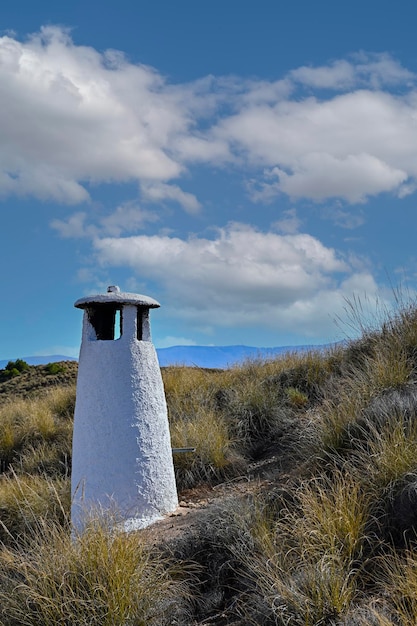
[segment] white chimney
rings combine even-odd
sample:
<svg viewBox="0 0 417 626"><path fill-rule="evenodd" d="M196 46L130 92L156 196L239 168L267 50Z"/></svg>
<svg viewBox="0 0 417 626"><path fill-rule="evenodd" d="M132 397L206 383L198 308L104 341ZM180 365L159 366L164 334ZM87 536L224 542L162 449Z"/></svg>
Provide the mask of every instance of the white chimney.
<svg viewBox="0 0 417 626"><path fill-rule="evenodd" d="M78 299L74 305L84 310L83 328L79 364L74 424L72 471L72 521L75 529L82 529L84 521L92 510L114 511L127 530L145 527L175 509L178 505L165 396L158 360L150 335L149 310L160 306L158 302L147 296L121 292L117 286L110 286L107 293Z"/></svg>

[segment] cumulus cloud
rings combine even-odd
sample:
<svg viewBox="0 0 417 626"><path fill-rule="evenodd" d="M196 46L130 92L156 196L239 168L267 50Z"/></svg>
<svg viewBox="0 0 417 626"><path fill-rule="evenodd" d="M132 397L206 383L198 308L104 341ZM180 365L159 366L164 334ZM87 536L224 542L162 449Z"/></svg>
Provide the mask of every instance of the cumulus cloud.
<svg viewBox="0 0 417 626"><path fill-rule="evenodd" d="M129 202L118 206L114 212L100 217L96 219L95 223L90 221L90 217L87 213L82 211L75 213L65 220L56 219L52 220L50 225L62 238L92 238L109 235L117 237L128 232L130 233L143 229L148 223L157 221L157 216L153 213L144 209L131 202Z"/></svg>
<svg viewBox="0 0 417 626"><path fill-rule="evenodd" d="M412 156L417 140L417 131L414 121L417 100L413 93L403 97L379 92L359 90L323 101L310 97L300 101L284 101L273 107L258 106L247 108L221 122L216 131L241 148L254 165L263 166L263 178L257 180L252 192L253 200L267 200L281 192L296 198L305 197L320 200L338 196L349 202L361 202L369 196L388 191L403 195L417 175L417 160Z"/></svg>
<svg viewBox="0 0 417 626"><path fill-rule="evenodd" d="M108 52L101 54L92 48L74 45L67 32L57 27L47 27L24 43L7 36L0 38L0 96L2 103L0 118L1 145L0 150L0 189L6 193L13 192L75 203L88 198L85 182L124 182L132 180L168 180L180 174L184 166L168 155L166 148L177 134L185 131L189 123L187 108L181 105L181 94L167 88L161 76L150 67L130 64L120 53Z"/></svg>
<svg viewBox="0 0 417 626"><path fill-rule="evenodd" d="M290 174L277 167L272 169L271 174L276 176L277 182L271 185L265 185L265 191L270 195L271 189L278 189L294 198L301 197L307 197L316 200L323 200L330 196L343 198L352 203L364 202L369 195L373 195L399 187L407 179L407 175L404 171L393 168L377 158L368 154L361 154L349 155L341 159L325 153L311 153L300 159L297 165Z"/></svg>
<svg viewBox="0 0 417 626"><path fill-rule="evenodd" d="M295 68L277 80L259 80L240 77L206 77L187 83L172 84L154 68L127 60L121 52L109 50L102 53L90 47L75 45L67 30L57 27L46 27L23 42L11 35L0 37L0 134L0 195L17 194L75 204L88 202L94 184L138 182L143 200L151 203L172 201L193 215L201 209L201 199L184 189L181 180L186 181L196 167L231 167L231 171L252 182L252 199L265 201L281 194L323 202L329 198L341 198L347 203L357 203L384 192L391 192L401 197L415 192L417 175L416 77L388 54L359 54L320 66Z"/></svg>
<svg viewBox="0 0 417 626"><path fill-rule="evenodd" d="M340 257L334 249L326 247L317 239L307 234L279 234L271 232L263 233L243 224L232 224L224 229L220 229L214 239L191 237L186 240L174 237L141 235L134 237L96 239L94 243L98 262L103 266L128 266L139 276L145 276L159 284L174 313L197 325L247 326L258 323L266 327L300 331L300 323L314 333L329 323L329 312L342 311L345 296L351 295L351 287L361 285L365 289L375 292L376 286L369 272Z"/></svg>

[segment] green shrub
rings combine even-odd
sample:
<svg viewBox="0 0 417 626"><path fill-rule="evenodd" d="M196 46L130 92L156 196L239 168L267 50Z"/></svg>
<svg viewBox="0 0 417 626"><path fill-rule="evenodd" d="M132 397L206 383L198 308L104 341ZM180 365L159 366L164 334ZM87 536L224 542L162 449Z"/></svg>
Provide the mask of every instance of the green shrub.
<svg viewBox="0 0 417 626"><path fill-rule="evenodd" d="M9 361L4 369L0 373L0 381L5 380L19 376L23 372L28 370L30 366L22 359L18 359L15 361Z"/></svg>
<svg viewBox="0 0 417 626"><path fill-rule="evenodd" d="M16 370L20 373L29 369L30 366L25 361L21 359L17 359L17 360L8 362L5 368L7 371L11 371Z"/></svg>
<svg viewBox="0 0 417 626"><path fill-rule="evenodd" d="M65 371L65 367L62 363L56 362L51 363L47 364L45 368L48 374L55 375L61 373Z"/></svg>
<svg viewBox="0 0 417 626"><path fill-rule="evenodd" d="M287 397L290 404L292 406L295 408L302 408L307 405L309 400L307 395L305 393L294 387L288 387L286 391Z"/></svg>
<svg viewBox="0 0 417 626"><path fill-rule="evenodd" d="M9 378L12 378L20 375L21 373L17 368L13 367L14 368L9 368L4 371L5 376Z"/></svg>

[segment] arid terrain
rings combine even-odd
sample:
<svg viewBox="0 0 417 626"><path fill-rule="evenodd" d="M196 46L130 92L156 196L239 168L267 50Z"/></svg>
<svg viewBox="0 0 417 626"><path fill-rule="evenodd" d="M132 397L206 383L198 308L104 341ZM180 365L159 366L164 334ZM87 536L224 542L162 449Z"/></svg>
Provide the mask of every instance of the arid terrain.
<svg viewBox="0 0 417 626"><path fill-rule="evenodd" d="M249 361L224 371L175 366L162 369L173 448L192 447L196 451L173 455L180 505L178 510L146 529L132 533L114 532L116 520L101 512L82 534L71 534L70 507L71 442L77 365L73 362L17 369L11 365L0 383L0 625L146 626L252 626L415 626L417 618L417 307L408 304L356 339L326 351L289 354L278 359Z"/></svg>

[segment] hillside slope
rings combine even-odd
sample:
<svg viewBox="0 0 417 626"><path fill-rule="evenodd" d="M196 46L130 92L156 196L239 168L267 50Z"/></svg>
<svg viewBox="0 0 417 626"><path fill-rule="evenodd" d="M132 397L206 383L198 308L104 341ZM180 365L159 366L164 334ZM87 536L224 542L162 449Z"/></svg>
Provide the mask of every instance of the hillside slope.
<svg viewBox="0 0 417 626"><path fill-rule="evenodd" d="M22 372L17 376L4 380L1 379L1 371L0 374L0 398L4 399L9 398L23 398L35 396L43 391L54 387L75 385L77 376L78 364L76 361L63 361L57 363L57 368L48 369L48 365L36 365L30 366L27 370Z"/></svg>
<svg viewBox="0 0 417 626"><path fill-rule="evenodd" d="M162 368L173 447L191 446L196 452L173 456L181 506L176 514L137 534L109 533L109 518L98 516L85 536L72 537L69 524L72 414L74 405L71 365L65 373L68 386L41 384L42 370L32 374L34 386L29 392L29 377L7 381L6 385L23 385L22 396L41 393L39 398L0 403L0 603L3 626L43 623L46 610L51 626L62 621L77 625L102 626L109 614L114 626L125 626L129 614L148 626L206 626L275 626L282 623L297 626L416 626L417 618L417 309L413 304L384 321L380 330L364 330L362 338L331 350L289 355L276 359L251 361L227 370L180 367ZM161 590L167 594L157 605L158 613L143 613ZM122 617L115 599L123 598L125 613ZM133 548L134 559L126 569L126 554ZM137 588L146 595L138 599Z"/></svg>

